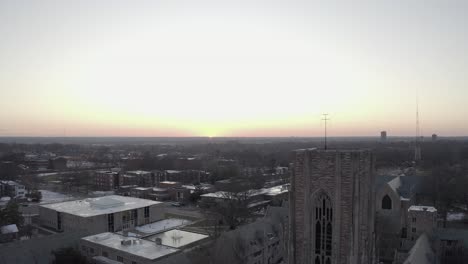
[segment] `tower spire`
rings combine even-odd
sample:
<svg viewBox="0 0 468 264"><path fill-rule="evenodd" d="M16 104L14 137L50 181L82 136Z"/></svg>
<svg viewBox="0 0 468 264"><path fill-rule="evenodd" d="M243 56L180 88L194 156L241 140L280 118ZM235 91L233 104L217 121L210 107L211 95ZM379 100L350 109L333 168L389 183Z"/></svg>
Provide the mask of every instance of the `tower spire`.
<svg viewBox="0 0 468 264"><path fill-rule="evenodd" d="M320 120L324 121L324 149L326 150L328 149L327 142L327 121L331 120L328 118L328 114L322 114L323 118Z"/></svg>
<svg viewBox="0 0 468 264"><path fill-rule="evenodd" d="M415 148L415 153L414 160L417 162L421 160L421 156L420 139L421 138L420 131L419 109L419 97L417 93L416 102L416 129Z"/></svg>

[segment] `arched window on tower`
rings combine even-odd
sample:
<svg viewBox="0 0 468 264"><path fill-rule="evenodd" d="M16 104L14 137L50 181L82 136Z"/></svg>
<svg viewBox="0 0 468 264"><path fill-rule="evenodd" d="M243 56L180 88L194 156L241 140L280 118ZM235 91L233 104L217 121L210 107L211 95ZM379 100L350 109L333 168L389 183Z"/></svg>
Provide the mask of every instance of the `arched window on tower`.
<svg viewBox="0 0 468 264"><path fill-rule="evenodd" d="M331 200L327 194L321 193L316 197L314 201L315 210L315 219L314 217L315 224L314 241L315 239L314 257L315 263L326 264L331 263L332 249L333 251L332 244L333 220L333 210Z"/></svg>
<svg viewBox="0 0 468 264"><path fill-rule="evenodd" d="M382 209L391 210L392 208L392 202L391 198L387 195L385 195L382 199Z"/></svg>

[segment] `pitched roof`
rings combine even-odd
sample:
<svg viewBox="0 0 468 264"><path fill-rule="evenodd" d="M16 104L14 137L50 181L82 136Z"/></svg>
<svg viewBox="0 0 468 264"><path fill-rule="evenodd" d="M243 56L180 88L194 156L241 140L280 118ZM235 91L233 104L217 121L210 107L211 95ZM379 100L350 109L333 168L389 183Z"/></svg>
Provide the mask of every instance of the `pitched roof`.
<svg viewBox="0 0 468 264"><path fill-rule="evenodd" d="M424 232L417 240L415 244L411 249L408 257L405 261L404 264L428 264L435 263L435 256L430 244L429 240L426 234Z"/></svg>
<svg viewBox="0 0 468 264"><path fill-rule="evenodd" d="M419 190L422 177L420 176L380 176L376 178L376 185L377 189L378 189L386 184L398 194L399 194L402 199L409 199Z"/></svg>

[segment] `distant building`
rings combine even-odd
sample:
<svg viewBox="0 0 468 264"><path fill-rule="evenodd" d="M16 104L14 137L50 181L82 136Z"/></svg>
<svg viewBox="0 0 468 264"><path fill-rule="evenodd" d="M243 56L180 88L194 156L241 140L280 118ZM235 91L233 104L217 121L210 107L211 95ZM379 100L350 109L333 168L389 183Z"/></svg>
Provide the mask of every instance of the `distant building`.
<svg viewBox="0 0 468 264"><path fill-rule="evenodd" d="M25 186L14 181L0 181L0 197L5 196L9 196L9 197L21 199L26 197L26 190Z"/></svg>
<svg viewBox="0 0 468 264"><path fill-rule="evenodd" d="M123 173L121 173L120 181L122 185L136 185L142 187L151 187L155 186L156 182L155 176L153 172L145 171L138 170L136 171L127 171Z"/></svg>
<svg viewBox="0 0 468 264"><path fill-rule="evenodd" d="M381 131L380 137L382 142L386 142L387 140L387 132L385 131Z"/></svg>
<svg viewBox="0 0 468 264"><path fill-rule="evenodd" d="M294 264L334 264L338 263L355 264L367 264L376 263L375 256L375 235L374 231L375 197L374 185L375 163L372 152L364 150L329 150L306 149L295 151L291 188L290 210L291 226L291 247L289 257L289 263Z"/></svg>
<svg viewBox="0 0 468 264"><path fill-rule="evenodd" d="M436 134L432 134L432 141L437 141L438 137L438 135Z"/></svg>
<svg viewBox="0 0 468 264"><path fill-rule="evenodd" d="M440 228L433 231L433 236L435 252L438 257L438 263L443 264L464 264L468 263L468 230L464 229L456 229Z"/></svg>
<svg viewBox="0 0 468 264"><path fill-rule="evenodd" d="M163 204L155 201L115 195L96 198L89 198L84 200L70 201L58 203L42 205L39 206L40 224L46 227L59 231L85 231L98 233L107 231L112 232L131 228L159 220L163 218L164 212Z"/></svg>
<svg viewBox="0 0 468 264"><path fill-rule="evenodd" d="M67 162L68 162L66 158L62 157L58 157L50 159L49 160L49 169L56 170L66 170L67 168Z"/></svg>
<svg viewBox="0 0 468 264"><path fill-rule="evenodd" d="M105 170L99 170L95 172L94 179L94 184L97 190L108 191L114 190L118 188L119 186L119 172L115 171Z"/></svg>
<svg viewBox="0 0 468 264"><path fill-rule="evenodd" d="M242 192L236 193L224 191L218 191L218 192L202 194L199 202L200 206L205 207L209 207L215 205L225 206L229 206L229 202L233 200L241 200L246 203L248 208L254 211L258 209L265 208L269 205L279 206L285 201L289 200L289 184L280 185L268 188L257 189L247 190Z"/></svg>
<svg viewBox="0 0 468 264"><path fill-rule="evenodd" d="M173 181L180 182L183 184L191 184L205 182L209 180L210 174L209 172L200 170L166 170L163 177L162 181Z"/></svg>

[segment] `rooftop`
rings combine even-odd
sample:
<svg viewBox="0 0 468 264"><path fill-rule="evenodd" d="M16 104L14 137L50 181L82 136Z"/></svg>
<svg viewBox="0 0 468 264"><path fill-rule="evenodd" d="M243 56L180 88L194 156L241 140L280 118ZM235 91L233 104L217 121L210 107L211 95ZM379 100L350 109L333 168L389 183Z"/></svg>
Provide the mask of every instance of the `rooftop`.
<svg viewBox="0 0 468 264"><path fill-rule="evenodd" d="M172 181L162 181L159 183L166 184L178 184L178 182Z"/></svg>
<svg viewBox="0 0 468 264"><path fill-rule="evenodd" d="M437 209L431 206L416 206L414 205L409 207L408 211L424 211L433 212L437 212Z"/></svg>
<svg viewBox="0 0 468 264"><path fill-rule="evenodd" d="M124 173L126 173L138 175L146 174L150 174L152 172L147 171L137 170L135 171L128 171Z"/></svg>
<svg viewBox="0 0 468 264"><path fill-rule="evenodd" d="M3 234L17 233L18 231L18 226L17 228L16 224L9 224L11 225L6 225L1 227L0 229L0 233Z"/></svg>
<svg viewBox="0 0 468 264"><path fill-rule="evenodd" d="M179 250L163 245L158 245L154 242L146 240L134 238L129 238L119 234L106 232L107 233L103 233L82 238L84 240L110 248L114 249L147 259L154 260L167 255L177 252ZM130 240L132 244L126 245L122 245L122 240Z"/></svg>
<svg viewBox="0 0 468 264"><path fill-rule="evenodd" d="M137 227L134 229L142 233L151 234L159 233L160 232L165 231L178 227L185 225L191 224L193 222L191 221L183 219L171 218L170 219L166 219L152 223Z"/></svg>
<svg viewBox="0 0 468 264"><path fill-rule="evenodd" d="M161 238L162 245L169 246L175 248L181 248L185 246L204 239L209 237L206 235L190 232L175 229L151 236L146 238L154 242L157 238Z"/></svg>
<svg viewBox="0 0 468 264"><path fill-rule="evenodd" d="M153 205L161 203L159 202L149 200L130 197L115 195L106 196L97 198L90 198L82 200L70 201L65 202L42 205L40 206L61 212L79 216L83 217L87 217L123 211L135 209Z"/></svg>

